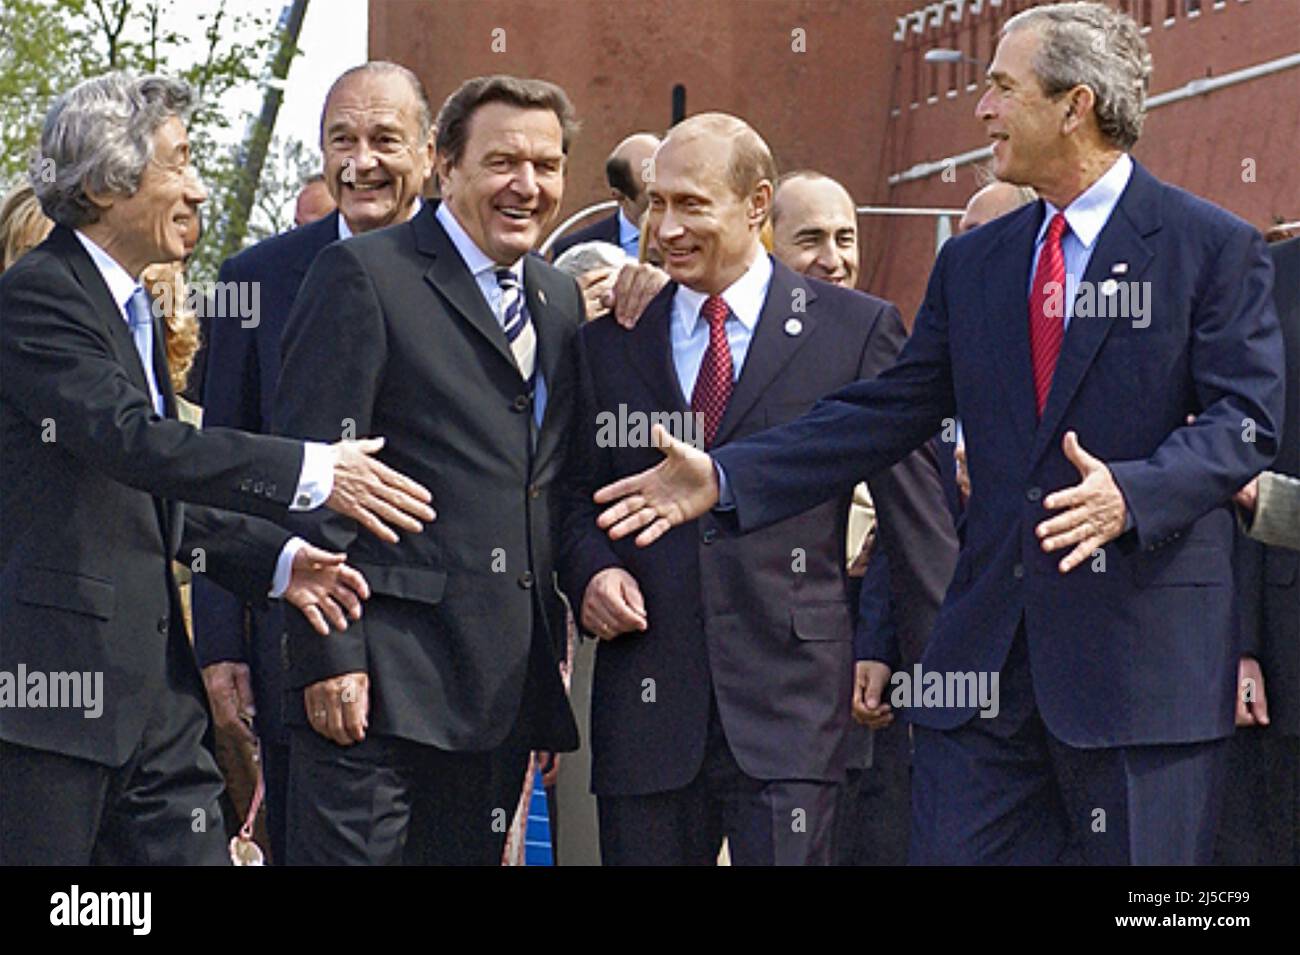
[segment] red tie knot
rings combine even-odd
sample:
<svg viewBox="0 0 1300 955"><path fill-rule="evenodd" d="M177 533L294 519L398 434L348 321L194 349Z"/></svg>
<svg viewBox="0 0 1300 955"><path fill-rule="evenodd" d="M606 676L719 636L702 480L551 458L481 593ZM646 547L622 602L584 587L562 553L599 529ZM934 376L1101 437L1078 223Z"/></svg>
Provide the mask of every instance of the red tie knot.
<svg viewBox="0 0 1300 955"><path fill-rule="evenodd" d="M1068 224L1063 212L1057 212L1049 225L1046 241L1050 243L1059 243L1068 227Z"/></svg>
<svg viewBox="0 0 1300 955"><path fill-rule="evenodd" d="M724 323L729 312L728 306L721 296L710 295L705 301L701 309L700 314L712 327Z"/></svg>

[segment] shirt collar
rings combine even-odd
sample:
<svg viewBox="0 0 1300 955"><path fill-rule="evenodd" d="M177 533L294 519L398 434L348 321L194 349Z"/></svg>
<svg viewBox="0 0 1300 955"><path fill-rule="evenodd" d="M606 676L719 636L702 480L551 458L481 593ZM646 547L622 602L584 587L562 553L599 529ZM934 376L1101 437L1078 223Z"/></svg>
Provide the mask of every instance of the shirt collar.
<svg viewBox="0 0 1300 955"><path fill-rule="evenodd" d="M731 285L723 291L721 296L734 316L752 334L765 302L773 268L769 254L761 252L742 275ZM674 303L678 318L687 337L695 333L700 318L700 311L709 294L679 285L674 293Z"/></svg>
<svg viewBox="0 0 1300 955"><path fill-rule="evenodd" d="M140 283L129 275L127 271L100 246L78 229L74 233L85 249L103 278L113 299L129 322L128 304Z"/></svg>
<svg viewBox="0 0 1300 955"><path fill-rule="evenodd" d="M638 226L630 221L624 214L621 205L617 211L618 226L619 234L619 244L625 246L632 242L639 241L640 234L640 230Z"/></svg>
<svg viewBox="0 0 1300 955"><path fill-rule="evenodd" d="M1064 212L1070 231L1085 247L1090 249L1111 215L1131 177L1133 163L1127 152L1122 154L1105 173L1066 208ZM1045 199L1046 213L1036 241L1041 244L1047 228L1059 209Z"/></svg>
<svg viewBox="0 0 1300 955"><path fill-rule="evenodd" d="M463 228L446 202L440 202L435 212L435 217L443 227L473 276L477 277L488 270L493 272L504 267L513 272L518 280L522 283L522 256L514 263L509 266L501 266L482 251Z"/></svg>
<svg viewBox="0 0 1300 955"><path fill-rule="evenodd" d="M339 240L344 240L354 236L353 232L348 225L341 211L338 216L338 234ZM417 197L414 210L412 214L411 218L418 214L423 204L422 198Z"/></svg>

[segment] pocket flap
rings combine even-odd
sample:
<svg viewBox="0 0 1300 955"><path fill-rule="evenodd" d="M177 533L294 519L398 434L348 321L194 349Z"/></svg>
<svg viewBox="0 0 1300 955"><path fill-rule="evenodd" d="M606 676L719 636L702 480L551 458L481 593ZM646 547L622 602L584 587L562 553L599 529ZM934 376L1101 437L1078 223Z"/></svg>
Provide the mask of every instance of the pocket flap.
<svg viewBox="0 0 1300 955"><path fill-rule="evenodd" d="M70 572L39 567L23 567L18 572L16 600L24 604L53 608L92 616L107 621L113 616L116 600L115 587L111 582Z"/></svg>
<svg viewBox="0 0 1300 955"><path fill-rule="evenodd" d="M447 576L445 572L431 568L394 565L382 565L355 563L356 569L362 573L374 593L432 604L440 603L444 595Z"/></svg>
<svg viewBox="0 0 1300 955"><path fill-rule="evenodd" d="M848 605L835 603L814 605L796 606L791 608L791 625L796 636L805 641L819 641L850 640L852 635L852 618Z"/></svg>

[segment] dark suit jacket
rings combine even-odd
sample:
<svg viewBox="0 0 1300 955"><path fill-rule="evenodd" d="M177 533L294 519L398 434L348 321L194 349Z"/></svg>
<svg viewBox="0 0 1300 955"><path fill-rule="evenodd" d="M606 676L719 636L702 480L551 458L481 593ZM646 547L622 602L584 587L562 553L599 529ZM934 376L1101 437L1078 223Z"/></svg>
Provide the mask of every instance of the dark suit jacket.
<svg viewBox="0 0 1300 955"><path fill-rule="evenodd" d="M564 609L553 579L551 495L571 422L573 390L569 363L561 360L583 315L576 283L534 255L523 263L527 302L538 336L538 367L548 386L546 416L540 431L503 331L455 247L436 219L432 201L410 221L329 246L316 257L288 321L274 415L275 430L291 435L383 435L387 442L379 457L431 489L437 520L393 546L358 532L354 521L321 517L294 523L313 542L346 552L368 580L374 595L349 631L321 639L299 614L288 614L289 688L296 689L341 673L366 670L371 677L371 731L449 750L486 750L503 742L519 711L533 633L555 655L565 640ZM559 750L576 747L576 731L553 658L545 668L530 745ZM304 723L300 692L286 708L286 721Z"/></svg>
<svg viewBox="0 0 1300 955"><path fill-rule="evenodd" d="M552 247L552 261L569 248L579 243L591 241L604 241L619 247L619 231L617 208L612 214L590 225L572 232L557 240Z"/></svg>
<svg viewBox="0 0 1300 955"><path fill-rule="evenodd" d="M257 324L245 328L239 318L219 317L212 324L203 401L205 427L231 427L262 434L270 430L272 407L280 366L280 339L302 281L317 253L338 238L338 212L317 221L261 242L222 263L219 282L257 283L260 307ZM280 736L281 638L284 629L283 610L279 603L246 612L245 602L207 580L197 579L193 591L194 647L200 666L222 661L250 661L258 710L258 730L264 736Z"/></svg>
<svg viewBox="0 0 1300 955"><path fill-rule="evenodd" d="M675 284L670 283L650 304L635 329L627 333L608 318L588 324L579 335L580 393L575 437L566 478L561 581L574 607L579 607L588 582L602 569L621 566L639 581L651 628L599 643L592 695L593 790L600 795L640 794L680 788L697 775L704 753L712 692L731 748L743 772L760 779L842 780L850 718L854 614L844 560L844 541L851 488L805 514L742 538L713 514L673 530L652 548L638 549L630 539L612 543L596 526L591 494L598 486L656 464L662 454L652 447L602 447L600 413L688 412L673 364L669 329ZM905 334L896 309L887 302L801 276L775 262L772 280L745 362L715 440L721 446L803 413L826 390L878 372L892 363ZM951 528L933 459L915 456L870 486L883 525L889 525L894 566L916 578L926 576L920 565L936 549L933 526ZM797 317L802 327L798 335L787 334L786 321ZM930 612L936 607L945 580L935 586ZM647 702L647 680L653 680L654 702Z"/></svg>
<svg viewBox="0 0 1300 955"><path fill-rule="evenodd" d="M1245 626L1243 652L1260 658L1272 727L1289 735L1300 735L1300 552L1286 548L1266 546L1242 536L1239 553L1244 565L1239 569ZM1285 422L1281 447L1271 470L1300 478L1300 238L1270 245L1274 268L1274 300L1285 343L1287 376Z"/></svg>
<svg viewBox="0 0 1300 955"><path fill-rule="evenodd" d="M300 443L220 429L202 432L174 419L175 401L165 363L161 322L155 321L155 378L165 397L167 418L153 412L144 371L130 332L96 267L72 231L57 226L48 239L0 277L0 450L5 467L0 499L0 671L102 671L105 710L100 719L85 719L80 709L0 709L0 739L117 767L130 756L164 684L166 659L179 663L187 691L203 699L171 569L173 555L193 567L198 559L214 580L250 599L266 599L279 550L290 535L268 523L215 509L222 506L281 520L298 481L302 451Z"/></svg>
<svg viewBox="0 0 1300 955"><path fill-rule="evenodd" d="M915 326L898 364L878 378L831 395L799 422L715 453L732 485L740 525L751 530L804 510L861 477L874 473L933 435L944 419L959 414L966 434L973 492L956 573L921 663L937 673L998 671L1023 620L1038 710L1053 736L1076 747L1177 743L1224 737L1232 732L1237 651L1232 610L1232 492L1270 463L1277 451L1283 406L1282 345L1270 294L1272 271L1260 234L1223 210L1159 181L1135 163L1131 180L1095 246L1085 279L1099 285L1123 262L1127 281L1150 282L1148 325L1128 319L1075 317L1067 330L1042 421L1036 421L1028 343L1028 268L1045 206L1034 203L943 245ZM1046 495L1081 479L1060 448L1065 430L1075 429L1084 448L1107 463L1127 502L1133 527L1066 577L1056 569L1063 553L1044 554L1034 535ZM969 707L911 710L913 721L936 729L959 726L976 712Z"/></svg>

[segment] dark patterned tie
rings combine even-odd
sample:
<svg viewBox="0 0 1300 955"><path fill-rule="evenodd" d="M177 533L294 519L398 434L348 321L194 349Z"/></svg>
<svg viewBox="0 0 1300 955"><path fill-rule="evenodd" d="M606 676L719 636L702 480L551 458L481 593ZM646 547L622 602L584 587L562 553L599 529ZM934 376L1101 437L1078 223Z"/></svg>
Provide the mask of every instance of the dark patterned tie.
<svg viewBox="0 0 1300 955"><path fill-rule="evenodd" d="M503 294L501 319L508 343L524 381L532 385L535 370L536 336L520 283L513 272L508 269L497 269L495 275Z"/></svg>
<svg viewBox="0 0 1300 955"><path fill-rule="evenodd" d="M1065 294L1066 273L1062 248L1062 237L1068 226L1063 213L1058 212L1050 223L1039 257L1029 301L1030 319L1030 343L1037 412L1041 419L1048 397L1064 334Z"/></svg>
<svg viewBox="0 0 1300 955"><path fill-rule="evenodd" d="M705 300L699 315L709 323L709 342L694 387L691 400L691 410L703 416L703 434L706 448L711 448L731 394L733 385L733 364L725 327L729 309L722 297L714 295Z"/></svg>

